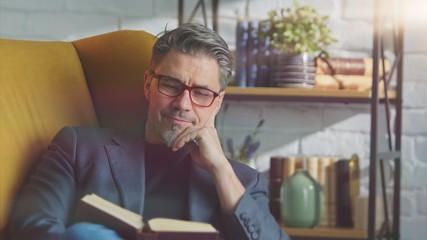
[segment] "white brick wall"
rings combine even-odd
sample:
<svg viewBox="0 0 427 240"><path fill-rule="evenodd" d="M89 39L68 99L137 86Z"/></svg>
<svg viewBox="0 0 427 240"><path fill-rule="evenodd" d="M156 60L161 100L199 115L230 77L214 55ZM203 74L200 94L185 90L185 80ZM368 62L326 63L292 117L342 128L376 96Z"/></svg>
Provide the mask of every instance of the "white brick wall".
<svg viewBox="0 0 427 240"><path fill-rule="evenodd" d="M36 0L32 1L26 0L1 0L0 5L2 9L16 9L16 10L32 12L37 11L61 11L65 10L66 0Z"/></svg>
<svg viewBox="0 0 427 240"><path fill-rule="evenodd" d="M268 169L270 155L319 154L338 154L346 157L355 152L361 157L363 167L367 166L369 151L369 106L357 104L346 105L336 104L319 104L272 102L237 102L231 102L226 116L220 111L218 123L224 118L225 124L220 130L224 138L233 137L237 145L244 137L263 117L266 121L259 136L262 142L257 161L257 167L261 170ZM0 0L0 37L5 38L48 40L72 40L118 29L142 29L154 34L161 32L167 23L170 29L177 26L177 1L167 0ZM404 83L403 93L404 99L402 153L402 194L401 221L402 239L427 239L427 90L427 19L423 11L427 8L427 2L423 0L405 0L405 6L398 8L399 12L404 13L405 30ZM330 22L334 35L339 41L330 48L332 54L344 56L370 56L372 45L372 0L300 0L301 3L309 2L322 13L330 15ZM243 15L245 11L245 0L220 0L219 32L226 40L230 46L234 46L235 29L235 18L237 14ZM268 10L277 7L285 7L291 4L291 0L252 0L249 10L250 16L256 18L263 18ZM186 0L187 17L196 0ZM381 129L380 136L384 136L385 130L381 115L380 120ZM378 145L381 149L386 147L384 141ZM211 1L206 1L209 13Z"/></svg>

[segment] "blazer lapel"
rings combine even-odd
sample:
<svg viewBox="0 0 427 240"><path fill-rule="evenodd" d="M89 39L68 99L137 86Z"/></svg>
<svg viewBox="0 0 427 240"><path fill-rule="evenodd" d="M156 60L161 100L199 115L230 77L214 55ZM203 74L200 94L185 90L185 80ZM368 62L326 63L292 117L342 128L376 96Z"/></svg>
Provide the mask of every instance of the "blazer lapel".
<svg viewBox="0 0 427 240"><path fill-rule="evenodd" d="M211 177L209 173L205 170L199 167L192 163L192 167L190 175L189 200L188 206L189 208L189 214L190 220L195 221L209 222L214 223L219 221L219 214L215 214L221 209L215 186Z"/></svg>
<svg viewBox="0 0 427 240"><path fill-rule="evenodd" d="M113 137L113 141L118 145L107 145L105 146L108 156L113 177L119 191L123 207L140 214L143 214L145 179L144 164L145 160L144 153L144 134L139 131L138 132L130 135L122 135Z"/></svg>

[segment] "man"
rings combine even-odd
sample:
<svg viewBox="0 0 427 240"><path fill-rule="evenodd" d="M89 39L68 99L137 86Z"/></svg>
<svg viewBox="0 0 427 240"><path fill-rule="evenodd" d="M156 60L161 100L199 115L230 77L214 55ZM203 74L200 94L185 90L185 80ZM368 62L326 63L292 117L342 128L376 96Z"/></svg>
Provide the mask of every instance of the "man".
<svg viewBox="0 0 427 240"><path fill-rule="evenodd" d="M141 129L129 131L117 131L110 129L75 127L66 127L57 134L44 155L41 163L21 193L11 215L10 226L12 237L16 239L121 239L117 233L102 226L90 223L76 223L73 215L79 199L92 192L147 218L162 217L208 222L218 229L223 239L288 239L269 212L265 180L260 173L236 161L229 161L224 155L214 124L214 120L224 98L224 90L231 76L232 66L231 55L225 42L217 33L201 25L195 24L186 24L159 37L154 47L150 71L145 73L144 93L149 105L146 123Z"/></svg>

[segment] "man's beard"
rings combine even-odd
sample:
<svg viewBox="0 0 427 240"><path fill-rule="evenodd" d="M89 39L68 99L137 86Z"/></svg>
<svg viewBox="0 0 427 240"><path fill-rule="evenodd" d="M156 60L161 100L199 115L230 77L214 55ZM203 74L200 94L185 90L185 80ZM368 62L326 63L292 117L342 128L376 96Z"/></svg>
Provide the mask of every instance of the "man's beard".
<svg viewBox="0 0 427 240"><path fill-rule="evenodd" d="M171 125L173 126L161 132L161 135L164 143L170 148L172 147L176 139L183 130L181 125ZM194 123L195 119L186 115L184 112L179 111L175 109L171 109L173 110L168 110L162 111L162 116L167 118L176 117L182 118Z"/></svg>
<svg viewBox="0 0 427 240"><path fill-rule="evenodd" d="M177 125L173 125L171 129L166 130L163 132L162 133L163 142L170 148L172 147L178 135L178 127Z"/></svg>

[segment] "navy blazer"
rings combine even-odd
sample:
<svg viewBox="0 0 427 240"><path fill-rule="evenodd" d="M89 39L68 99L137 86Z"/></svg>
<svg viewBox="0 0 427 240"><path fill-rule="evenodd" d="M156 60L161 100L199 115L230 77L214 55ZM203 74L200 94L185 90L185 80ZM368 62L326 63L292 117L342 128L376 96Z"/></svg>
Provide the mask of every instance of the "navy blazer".
<svg viewBox="0 0 427 240"><path fill-rule="evenodd" d="M118 131L110 129L81 127L65 127L56 135L43 156L40 163L20 193L12 210L9 226L12 239L59 239L68 226L73 224L74 212L79 199L87 194L94 193L110 201L139 214L143 215L145 178L144 167L144 134L143 129L130 131ZM212 223L219 231L222 239L261 239L265 240L288 239L287 235L282 231L269 211L266 181L263 175L251 168L236 161L230 161L235 172L246 190L234 213L228 213L222 210L213 180L208 172L192 163L188 201L189 220Z"/></svg>

